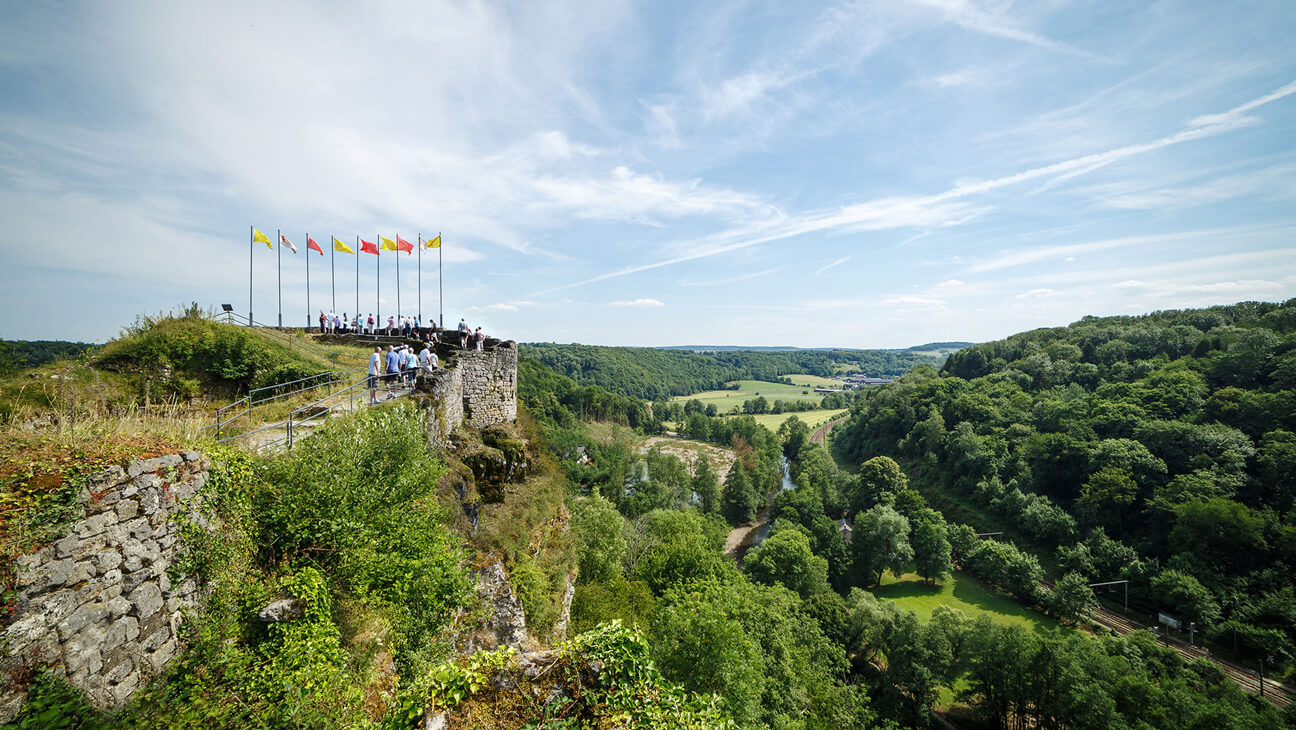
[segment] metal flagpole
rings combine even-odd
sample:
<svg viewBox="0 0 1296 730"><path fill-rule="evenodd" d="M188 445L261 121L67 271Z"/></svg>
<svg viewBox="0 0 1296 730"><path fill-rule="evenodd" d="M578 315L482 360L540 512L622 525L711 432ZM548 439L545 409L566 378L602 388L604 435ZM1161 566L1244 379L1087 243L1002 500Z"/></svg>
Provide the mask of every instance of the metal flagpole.
<svg viewBox="0 0 1296 730"><path fill-rule="evenodd" d="M401 311L400 277L399 254L400 252L398 243L396 254L397 259L396 272L397 296L397 317L401 316ZM399 241L399 235L397 232L397 241Z"/></svg>
<svg viewBox="0 0 1296 730"><path fill-rule="evenodd" d="M422 245L421 232L418 236L418 249L419 253L418 260L418 273L417 277L418 287L417 285L418 293L418 318L422 324L424 320L421 308L421 257Z"/></svg>
<svg viewBox="0 0 1296 730"><path fill-rule="evenodd" d="M335 312L336 308L336 284L335 263L336 246L332 246L330 256L331 272L332 308Z"/></svg>
<svg viewBox="0 0 1296 730"><path fill-rule="evenodd" d="M360 238L357 234L356 239L356 249L355 253L356 259L356 308L358 312L359 290L359 260L360 246L359 244Z"/></svg>
<svg viewBox="0 0 1296 730"><path fill-rule="evenodd" d="M306 284L307 322L305 331L309 332L311 320L309 264L310 237L308 233L306 235Z"/></svg>
<svg viewBox="0 0 1296 730"><path fill-rule="evenodd" d="M377 235L373 243L376 249L376 310L378 314L378 320L381 320L380 297L381 268L380 265L381 249L378 248L379 242Z"/></svg>
<svg viewBox="0 0 1296 730"><path fill-rule="evenodd" d="M252 326L253 316L253 287L252 283L253 269L253 255L255 242L254 239L254 227L250 225L249 239L250 237L249 260L249 305L248 326Z"/></svg>
<svg viewBox="0 0 1296 730"><path fill-rule="evenodd" d="M443 287L442 271L443 267L442 250L444 246L443 238L438 246L438 288L440 304L439 311L441 326L444 330L445 326L444 314ZM438 239L442 238L440 230L438 233Z"/></svg>
<svg viewBox="0 0 1296 730"><path fill-rule="evenodd" d="M276 229L276 241L278 245L276 246L277 258L277 276L278 280L277 284L278 292L278 328L282 330L282 285L281 262L282 237L280 229Z"/></svg>

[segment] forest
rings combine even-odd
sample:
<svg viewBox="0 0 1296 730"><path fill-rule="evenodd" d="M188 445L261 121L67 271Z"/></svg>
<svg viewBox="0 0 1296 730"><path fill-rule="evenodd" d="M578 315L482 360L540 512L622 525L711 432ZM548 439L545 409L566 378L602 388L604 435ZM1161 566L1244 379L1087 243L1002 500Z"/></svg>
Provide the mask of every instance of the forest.
<svg viewBox="0 0 1296 730"><path fill-rule="evenodd" d="M1289 664L1296 649L1296 527L1292 510L1296 484L1296 301L1279 304L1252 302L1200 310L1158 312L1142 317L1086 318L1069 326L1031 331L954 353L939 372L923 367L860 400L834 442L835 455L847 462L883 453L925 472L931 490L964 510L988 515L1064 570L1091 580L1129 580L1131 603L1175 616L1251 667L1263 660Z"/></svg>
<svg viewBox="0 0 1296 730"><path fill-rule="evenodd" d="M48 341L0 340L0 375L17 370L37 367L54 361L76 357L96 346L88 343L57 341Z"/></svg>
<svg viewBox="0 0 1296 730"><path fill-rule="evenodd" d="M843 366L873 377L899 376L919 364L938 366L945 356L918 352L883 350L722 351L706 354L666 349L532 343L520 347L521 353L582 385L596 385L615 393L652 401L709 390L723 389L729 381L747 379L777 382L785 375L803 373L828 377L839 373Z"/></svg>
<svg viewBox="0 0 1296 730"><path fill-rule="evenodd" d="M1199 312L1160 313L1140 318L1087 319L1068 327L1026 333L955 354L941 372L920 365L894 384L865 391L825 450L795 418L773 433L744 416L717 419L695 409L681 425L683 436L730 447L737 457L727 474L653 450L640 454L628 443L590 439L580 418L542 417L550 448L580 492L570 503L581 573L572 611L574 629L585 630L615 618L643 631L663 675L691 691L716 694L740 727L930 727L938 724L933 707L954 702L975 714L940 721L1009 728L1289 727L1296 716L1244 691L1207 659L1186 660L1145 631L1117 637L1091 620L1097 600L1089 582L1128 577L1132 602L1174 614L1217 645L1238 643L1234 658L1248 663L1261 651L1285 664L1293 630L1291 494L1290 408L1291 306L1243 304ZM891 577L915 573L932 585L967 574L1063 627L1044 634L939 605L927 620L875 594ZM722 552L725 534L764 510L772 522L765 540L738 564ZM779 488L785 459L795 488ZM854 528L848 541L837 521L844 516Z"/></svg>

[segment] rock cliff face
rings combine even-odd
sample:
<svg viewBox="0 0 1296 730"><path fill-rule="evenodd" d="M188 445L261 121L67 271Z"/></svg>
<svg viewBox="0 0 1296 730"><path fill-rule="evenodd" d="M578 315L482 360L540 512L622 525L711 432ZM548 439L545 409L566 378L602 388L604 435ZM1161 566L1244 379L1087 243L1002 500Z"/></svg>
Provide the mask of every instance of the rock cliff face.
<svg viewBox="0 0 1296 730"><path fill-rule="evenodd" d="M18 596L14 621L4 631L0 676L0 722L13 718L26 698L26 686L37 671L47 668L66 676L70 684L84 689L93 703L105 708L118 706L179 653L177 634L182 608L196 604L202 598L191 580L174 586L167 572L178 551L177 515L183 505L195 506L193 498L206 481L208 465L199 453L190 451L114 466L93 478L80 497L83 514L62 539L18 560L16 568Z"/></svg>

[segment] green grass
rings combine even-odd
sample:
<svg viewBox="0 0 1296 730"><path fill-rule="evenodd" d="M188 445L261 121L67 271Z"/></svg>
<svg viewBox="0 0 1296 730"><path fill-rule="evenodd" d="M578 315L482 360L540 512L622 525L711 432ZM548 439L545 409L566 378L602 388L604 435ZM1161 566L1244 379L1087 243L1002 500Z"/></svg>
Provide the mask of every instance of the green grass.
<svg viewBox="0 0 1296 730"><path fill-rule="evenodd" d="M1015 624L1027 627L1039 634L1049 634L1066 629L1050 617L1023 606L1015 600L998 592L969 575L957 572L940 584L928 585L916 574L907 573L898 579L889 574L884 574L881 587L873 591L878 598L893 601L916 614L922 622L928 621L937 606L944 605L961 610L970 620L984 614L999 624Z"/></svg>
<svg viewBox="0 0 1296 730"><path fill-rule="evenodd" d="M776 400L818 402L823 398L823 394L815 394L812 389L817 386L798 379L816 377L807 375L791 375L792 380L803 384L790 386L762 381L747 380L735 381L739 385L739 390L721 390L707 391L686 396L677 396L671 400L682 402L697 399L704 405L715 404L721 415L728 414L734 406L741 409L743 402L761 396L772 404Z"/></svg>
<svg viewBox="0 0 1296 730"><path fill-rule="evenodd" d="M758 423L775 432L785 420L795 415L803 422L807 424L812 430L827 422L849 413L849 409L834 409L832 410L818 410L793 413L771 414L758 414L752 416Z"/></svg>

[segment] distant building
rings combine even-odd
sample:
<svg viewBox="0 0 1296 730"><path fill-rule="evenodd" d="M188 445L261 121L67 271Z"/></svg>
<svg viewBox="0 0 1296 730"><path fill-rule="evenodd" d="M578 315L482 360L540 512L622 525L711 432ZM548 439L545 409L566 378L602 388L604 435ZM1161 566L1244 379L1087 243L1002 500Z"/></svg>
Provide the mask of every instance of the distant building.
<svg viewBox="0 0 1296 730"><path fill-rule="evenodd" d="M813 392L817 394L831 394L840 393L841 390L834 388L820 387L816 387Z"/></svg>
<svg viewBox="0 0 1296 730"><path fill-rule="evenodd" d="M840 518L835 520L839 533L845 543L850 543L852 532L853 527L851 522L844 518Z"/></svg>
<svg viewBox="0 0 1296 730"><path fill-rule="evenodd" d="M845 378L846 382L852 384L859 386L873 386L887 384L894 382L894 378L883 378L863 376L853 375Z"/></svg>

